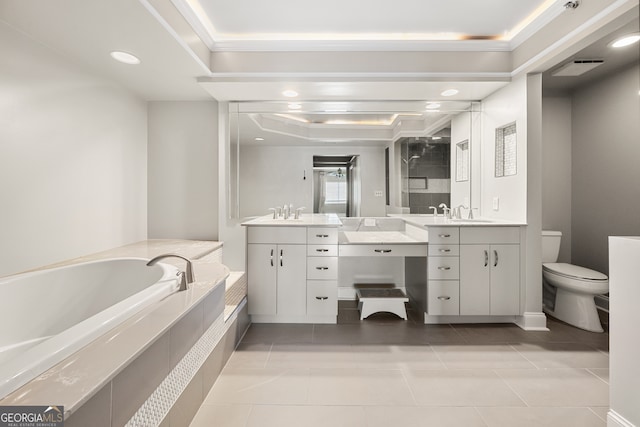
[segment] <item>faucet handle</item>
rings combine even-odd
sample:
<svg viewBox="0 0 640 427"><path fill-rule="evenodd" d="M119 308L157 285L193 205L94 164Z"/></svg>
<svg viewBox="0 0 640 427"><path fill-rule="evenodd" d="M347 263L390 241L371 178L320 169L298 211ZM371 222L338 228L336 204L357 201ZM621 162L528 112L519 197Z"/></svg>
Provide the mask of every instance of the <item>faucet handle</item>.
<svg viewBox="0 0 640 427"><path fill-rule="evenodd" d="M271 218L276 219L277 219L276 208L269 208L268 210L273 212L273 217Z"/></svg>
<svg viewBox="0 0 640 427"><path fill-rule="evenodd" d="M478 208L469 208L468 219L474 219L473 211L476 210L478 210Z"/></svg>
<svg viewBox="0 0 640 427"><path fill-rule="evenodd" d="M434 206L429 206L429 208L427 208L433 210L433 216L436 217L438 216L437 212L437 208Z"/></svg>
<svg viewBox="0 0 640 427"><path fill-rule="evenodd" d="M301 215L301 211L305 210L306 208L304 207L300 207L295 209L295 214L294 219L299 219L300 215Z"/></svg>

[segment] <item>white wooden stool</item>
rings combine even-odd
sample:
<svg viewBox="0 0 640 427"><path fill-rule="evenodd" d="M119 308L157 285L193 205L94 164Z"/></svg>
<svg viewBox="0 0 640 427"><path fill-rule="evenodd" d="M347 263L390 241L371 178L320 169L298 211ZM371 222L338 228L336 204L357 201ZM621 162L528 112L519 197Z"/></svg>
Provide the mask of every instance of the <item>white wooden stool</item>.
<svg viewBox="0 0 640 427"><path fill-rule="evenodd" d="M361 320L377 312L389 312L395 314L406 321L407 319L405 304L409 300L401 289L394 288L392 289L357 289L356 293L359 301L358 306L361 316Z"/></svg>

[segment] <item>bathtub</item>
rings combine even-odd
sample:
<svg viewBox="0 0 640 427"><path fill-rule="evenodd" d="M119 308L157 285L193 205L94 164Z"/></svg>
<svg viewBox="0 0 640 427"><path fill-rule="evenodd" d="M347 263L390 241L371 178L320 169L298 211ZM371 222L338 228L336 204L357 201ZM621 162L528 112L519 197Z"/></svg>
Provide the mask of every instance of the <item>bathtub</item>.
<svg viewBox="0 0 640 427"><path fill-rule="evenodd" d="M178 287L178 269L168 264L159 263L153 266L146 266L147 258L114 258L21 274L0 279L0 399L63 360L93 340L148 306L177 291Z"/></svg>

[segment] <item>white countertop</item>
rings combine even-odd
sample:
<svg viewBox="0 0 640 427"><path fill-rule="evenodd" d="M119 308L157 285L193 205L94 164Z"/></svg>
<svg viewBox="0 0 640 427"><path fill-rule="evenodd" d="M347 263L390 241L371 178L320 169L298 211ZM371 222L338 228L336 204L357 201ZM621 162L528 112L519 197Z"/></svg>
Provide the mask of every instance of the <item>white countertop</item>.
<svg viewBox="0 0 640 427"><path fill-rule="evenodd" d="M390 214L387 216L403 219L406 223L421 227L426 226L508 226L525 226L527 223L497 219L479 218L470 220L466 219L457 220L455 219L448 219L442 216L435 217L430 214Z"/></svg>
<svg viewBox="0 0 640 427"><path fill-rule="evenodd" d="M242 226L327 226L338 227L342 224L339 218L336 214L302 214L299 219L295 219L292 217L288 219L279 218L274 220L272 215L267 215L255 218L241 223Z"/></svg>

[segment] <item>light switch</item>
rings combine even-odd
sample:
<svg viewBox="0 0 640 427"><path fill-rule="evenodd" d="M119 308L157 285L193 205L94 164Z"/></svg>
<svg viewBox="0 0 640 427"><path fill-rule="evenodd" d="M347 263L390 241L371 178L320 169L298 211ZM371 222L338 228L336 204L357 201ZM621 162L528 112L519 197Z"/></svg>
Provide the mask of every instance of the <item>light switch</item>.
<svg viewBox="0 0 640 427"><path fill-rule="evenodd" d="M492 202L492 207L494 211L498 211L499 209L499 197L493 197Z"/></svg>

